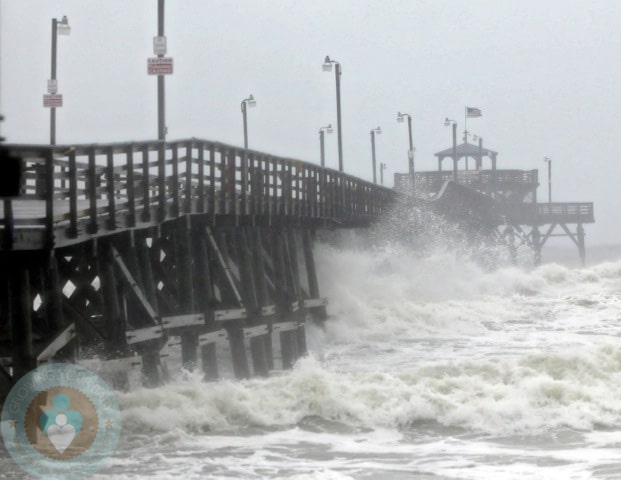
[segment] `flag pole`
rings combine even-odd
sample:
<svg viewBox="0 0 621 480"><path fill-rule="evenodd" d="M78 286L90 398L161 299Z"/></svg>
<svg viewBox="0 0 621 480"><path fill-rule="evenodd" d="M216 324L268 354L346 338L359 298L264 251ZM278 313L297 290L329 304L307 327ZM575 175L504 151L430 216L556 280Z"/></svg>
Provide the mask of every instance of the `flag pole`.
<svg viewBox="0 0 621 480"><path fill-rule="evenodd" d="M465 106L464 121L464 143L467 143L467 112L468 108L469 107Z"/></svg>

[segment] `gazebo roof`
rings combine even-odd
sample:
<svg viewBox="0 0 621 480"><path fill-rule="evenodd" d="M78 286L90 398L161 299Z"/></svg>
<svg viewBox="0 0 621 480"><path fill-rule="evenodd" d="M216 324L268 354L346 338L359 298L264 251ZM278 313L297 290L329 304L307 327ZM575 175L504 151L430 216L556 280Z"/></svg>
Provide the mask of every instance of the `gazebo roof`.
<svg viewBox="0 0 621 480"><path fill-rule="evenodd" d="M457 145L456 150L457 156L458 158L467 157L478 157L479 153L479 146L465 142L459 145ZM453 148L452 147L436 153L434 155L439 158L450 157L453 155ZM498 152L485 148L481 149L482 156L488 156L486 157L496 156Z"/></svg>

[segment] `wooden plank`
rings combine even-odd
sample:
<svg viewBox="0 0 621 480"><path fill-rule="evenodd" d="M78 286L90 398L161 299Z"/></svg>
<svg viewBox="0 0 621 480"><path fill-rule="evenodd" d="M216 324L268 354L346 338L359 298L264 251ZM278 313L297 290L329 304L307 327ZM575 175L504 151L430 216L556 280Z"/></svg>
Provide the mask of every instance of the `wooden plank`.
<svg viewBox="0 0 621 480"><path fill-rule="evenodd" d="M112 246L111 250L114 262L121 274L120 279L128 286L130 291L138 301L153 323L159 323L159 316L140 289L137 283L134 279L131 273L123 261L118 251Z"/></svg>
<svg viewBox="0 0 621 480"><path fill-rule="evenodd" d="M128 331L126 331L126 338L129 345L162 338L163 334L163 330L162 326L157 326L153 327L150 327Z"/></svg>
<svg viewBox="0 0 621 480"><path fill-rule="evenodd" d="M162 317L162 325L165 329L180 328L199 326L205 326L205 319L203 314L190 314L186 315L181 315Z"/></svg>
<svg viewBox="0 0 621 480"><path fill-rule="evenodd" d="M247 312L245 308L241 308L237 309L214 310L214 319L217 321L226 321L243 319L247 318Z"/></svg>
<svg viewBox="0 0 621 480"><path fill-rule="evenodd" d="M39 364L49 362L57 352L63 348L76 337L76 328L74 323L71 323L50 342L47 346L43 348L37 356L37 360Z"/></svg>
<svg viewBox="0 0 621 480"><path fill-rule="evenodd" d="M221 339L227 339L228 337L226 330L222 329L219 330L199 335L198 340L199 338L199 345L204 346L209 344L214 343Z"/></svg>
<svg viewBox="0 0 621 480"><path fill-rule="evenodd" d="M244 339L245 338L247 339L269 334L268 325L264 324L250 327L243 328Z"/></svg>

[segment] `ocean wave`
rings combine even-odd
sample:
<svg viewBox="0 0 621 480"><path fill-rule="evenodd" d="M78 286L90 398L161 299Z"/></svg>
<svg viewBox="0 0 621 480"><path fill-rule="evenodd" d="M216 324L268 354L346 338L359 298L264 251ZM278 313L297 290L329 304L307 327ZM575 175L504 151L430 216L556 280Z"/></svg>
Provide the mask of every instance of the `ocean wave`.
<svg viewBox="0 0 621 480"><path fill-rule="evenodd" d="M456 362L439 362L397 372L370 371L354 372L332 370L312 356L302 359L292 371L265 379L204 383L196 374L156 389L145 389L119 395L125 428L136 431L151 430L166 432L178 428L194 431L225 430L251 426L270 427L295 425L311 415L364 428L410 428L419 421L430 420L446 426L459 427L490 434L534 434L551 428L564 427L588 430L598 426L621 427L621 352L613 343L596 347L585 347L564 353L528 355L520 358L502 358Z"/></svg>

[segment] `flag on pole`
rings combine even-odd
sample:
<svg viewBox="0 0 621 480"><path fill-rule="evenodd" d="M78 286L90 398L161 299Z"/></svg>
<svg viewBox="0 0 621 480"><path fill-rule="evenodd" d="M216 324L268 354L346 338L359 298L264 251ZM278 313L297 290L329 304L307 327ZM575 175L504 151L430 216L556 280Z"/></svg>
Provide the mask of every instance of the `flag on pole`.
<svg viewBox="0 0 621 480"><path fill-rule="evenodd" d="M481 117L482 113L481 109L472 107L466 107L466 114L467 118L472 118Z"/></svg>

